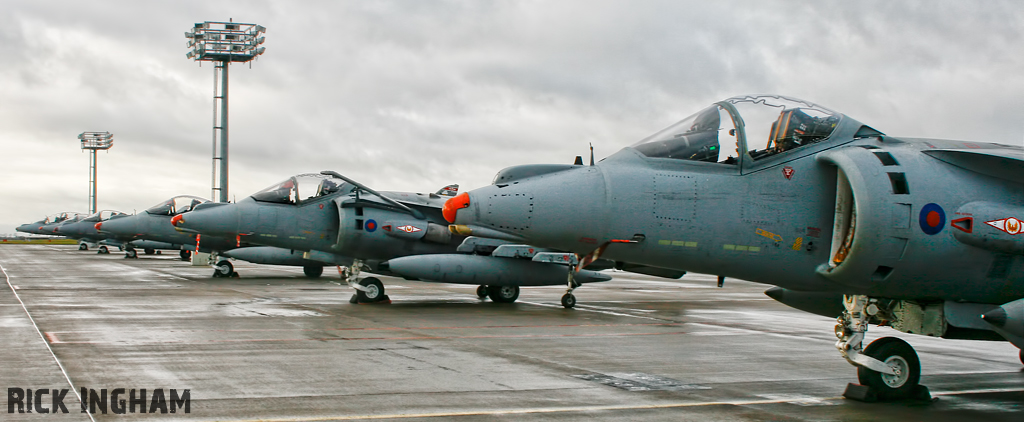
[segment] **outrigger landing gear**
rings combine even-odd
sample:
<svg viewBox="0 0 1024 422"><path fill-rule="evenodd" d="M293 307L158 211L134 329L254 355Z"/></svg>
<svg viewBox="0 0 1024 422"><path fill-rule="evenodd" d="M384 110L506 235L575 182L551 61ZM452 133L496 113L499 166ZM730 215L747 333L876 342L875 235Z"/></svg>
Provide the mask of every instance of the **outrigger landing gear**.
<svg viewBox="0 0 1024 422"><path fill-rule="evenodd" d="M338 271L344 281L357 292L351 298L350 303L368 303L390 301L389 297L385 293L385 289L381 281L375 277L370 277L357 281L363 265L362 260L355 259L350 267L345 267L339 266Z"/></svg>
<svg viewBox="0 0 1024 422"><path fill-rule="evenodd" d="M835 330L838 340L836 347L847 360L858 368L858 378L861 384L850 384L843 396L860 401L866 401L912 399L929 400L930 396L927 387L919 385L920 375L920 362L914 349L903 340L893 337L886 337L876 340L863 349L863 342L871 317L880 317L883 312L877 300L861 295L844 295L845 312L838 320Z"/></svg>

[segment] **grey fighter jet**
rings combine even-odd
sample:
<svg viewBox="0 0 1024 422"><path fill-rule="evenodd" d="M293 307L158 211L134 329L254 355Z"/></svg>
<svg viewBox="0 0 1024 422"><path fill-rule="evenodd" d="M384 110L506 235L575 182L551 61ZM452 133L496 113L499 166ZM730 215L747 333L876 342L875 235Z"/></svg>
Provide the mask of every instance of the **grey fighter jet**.
<svg viewBox="0 0 1024 422"><path fill-rule="evenodd" d="M191 254L189 249L194 250L196 242L195 235L174 230L169 221L172 216L190 210L197 205L209 201L198 197L181 195L162 202L136 215L128 215L95 223L94 227L100 236L108 236L131 241L156 241L169 245L169 249L179 250L182 260L188 260ZM133 249L126 249L126 258L137 258L137 251ZM143 247L144 254L154 254L154 248Z"/></svg>
<svg viewBox="0 0 1024 422"><path fill-rule="evenodd" d="M206 199L187 195L181 195L166 200L135 215L126 216L97 223L95 227L101 234L129 240L135 248L126 249L126 257L133 258L137 256L136 248L142 248L146 254L152 254L154 249L136 246L141 242L167 244L171 248L179 250L182 260L188 260L192 251L213 253L220 257L234 258L260 264L296 266L302 266L306 275L310 277L319 277L323 270L323 264L315 261L303 259L301 253L270 247L255 247L248 243L244 243L235 237L228 238L212 236L198 237L196 233L179 230L170 223L173 218L210 202ZM229 260L218 261L214 260L214 277L237 276Z"/></svg>
<svg viewBox="0 0 1024 422"><path fill-rule="evenodd" d="M68 212L63 212L48 216L41 220L33 223L22 224L15 229L19 231L32 234L46 235L53 236L59 234L55 232L56 225L65 224L78 221L86 216L82 213Z"/></svg>
<svg viewBox="0 0 1024 422"><path fill-rule="evenodd" d="M383 284L375 277L358 278L362 269L380 274L447 283L478 285L477 295L508 304L518 298L520 286L557 285L567 282L568 266L558 263L572 255L520 245L450 234L441 212L445 200L457 192L457 185L448 186L433 194L376 191L337 173L295 175L234 204L221 203L205 205L174 218L175 227L198 232L204 236L237 237L243 241L302 252L306 258L341 266L344 279L357 291L352 301L373 302L387 299ZM577 282L605 281L611 277L592 271L577 273Z"/></svg>
<svg viewBox="0 0 1024 422"><path fill-rule="evenodd" d="M128 244L132 239L126 238L121 238L100 233L96 227L97 224L114 219L126 217L129 215L120 211L108 210L103 210L73 222L69 221L62 224L58 224L54 229L55 233L61 235L80 240L79 250L88 250L88 243L97 243L98 254L109 254L109 246L115 246L120 249L131 248ZM160 245L157 247L162 247L165 245Z"/></svg>
<svg viewBox="0 0 1024 422"><path fill-rule="evenodd" d="M903 332L959 339L1007 340L1024 349L1024 150L1020 146L888 136L850 117L809 102L778 96L740 96L721 101L600 161L589 165L530 165L507 168L497 174L492 185L452 198L446 206L452 230L459 233L499 237L579 253L583 264L596 255L624 263L718 275L774 285L767 295L785 304L838 319L836 348L857 369L861 385L851 385L847 392L852 397L900 398L928 393L919 383L920 364L915 350L903 340L887 336L862 347L869 324L885 324Z"/></svg>

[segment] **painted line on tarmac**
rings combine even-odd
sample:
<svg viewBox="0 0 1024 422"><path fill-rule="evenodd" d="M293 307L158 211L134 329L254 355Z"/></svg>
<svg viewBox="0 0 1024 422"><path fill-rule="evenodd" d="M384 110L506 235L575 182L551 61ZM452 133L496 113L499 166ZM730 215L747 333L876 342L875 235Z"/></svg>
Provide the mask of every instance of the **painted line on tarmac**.
<svg viewBox="0 0 1024 422"><path fill-rule="evenodd" d="M491 416L537 414L572 413L603 411L640 410L722 406L743 406L791 403L791 399L768 399L764 400L728 401L676 403L643 405L619 405L542 408L473 411L405 414L355 415L349 416L288 418L274 419L259 419L236 421L237 422L280 422L313 421L366 420L392 419L435 418L471 416ZM821 401L842 399L842 397L830 397L828 398L820 398Z"/></svg>
<svg viewBox="0 0 1024 422"><path fill-rule="evenodd" d="M164 332L173 333L233 332L263 332L286 331L290 332L319 331L398 331L464 329L505 329L528 328L572 328L595 327L637 327L660 326L680 326L686 323L674 322L672 323L632 323L610 324L559 324L513 325L452 326L398 327L362 327L340 328L292 329L293 328L249 329L191 330L169 330ZM78 331L59 331L47 332L54 334L65 334L106 333L110 330L80 330ZM120 335L131 331L128 330L118 330ZM148 332L152 329L137 330L134 332Z"/></svg>
<svg viewBox="0 0 1024 422"><path fill-rule="evenodd" d="M58 366L78 400L81 406L84 410L85 405L79 392L71 380L67 372L53 351L34 319L31 315L23 301L17 293L17 289L11 284L10 277L3 266L0 264L0 270L4 274L7 284L18 301L35 329L40 338ZM91 421L96 422L91 413L86 413Z"/></svg>
<svg viewBox="0 0 1024 422"><path fill-rule="evenodd" d="M577 304L573 309L574 309L611 315L644 319L667 322L677 322L666 319L658 318L619 312L604 310L600 307L589 305L581 305ZM564 308L561 304L557 305L537 302L520 301L520 303L544 307L559 308ZM607 309L616 309L614 308L604 308Z"/></svg>
<svg viewBox="0 0 1024 422"><path fill-rule="evenodd" d="M995 393L1016 392L1024 392L1024 388L1018 387L1010 387L1006 388L998 388L980 389L957 391L952 391L932 392L931 395L936 396L951 396L958 395L981 394Z"/></svg>
<svg viewBox="0 0 1024 422"><path fill-rule="evenodd" d="M620 337L643 336L680 335L692 334L684 331L674 331L672 332L650 333L605 333L583 334L549 334L497 335L459 336L417 336L395 337L343 337L309 338L257 339L196 340L198 341L179 340L142 341L126 342L122 340L112 341L60 341L60 344L91 344L98 345L105 344L128 345L159 344L201 344L224 343L292 342L314 341L318 342L335 341L400 341L423 340L472 339L537 339L575 337Z"/></svg>

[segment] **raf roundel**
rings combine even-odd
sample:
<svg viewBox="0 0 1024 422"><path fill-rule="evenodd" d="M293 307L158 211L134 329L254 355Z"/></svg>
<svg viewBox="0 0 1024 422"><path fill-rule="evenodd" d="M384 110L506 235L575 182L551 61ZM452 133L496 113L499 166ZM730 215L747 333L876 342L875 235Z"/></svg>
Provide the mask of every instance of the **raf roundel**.
<svg viewBox="0 0 1024 422"><path fill-rule="evenodd" d="M929 203L922 208L919 218L920 227L925 234L934 235L942 231L946 221L944 210L938 205L933 203Z"/></svg>
<svg viewBox="0 0 1024 422"><path fill-rule="evenodd" d="M374 232L377 228L377 223L375 220L371 219L366 221L365 226L364 224L365 231L370 232Z"/></svg>

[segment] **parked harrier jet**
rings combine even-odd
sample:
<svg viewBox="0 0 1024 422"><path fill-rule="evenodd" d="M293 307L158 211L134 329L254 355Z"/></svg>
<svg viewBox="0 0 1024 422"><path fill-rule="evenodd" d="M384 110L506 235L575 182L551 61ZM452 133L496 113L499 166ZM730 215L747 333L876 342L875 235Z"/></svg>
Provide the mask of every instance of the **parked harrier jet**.
<svg viewBox="0 0 1024 422"><path fill-rule="evenodd" d="M657 267L719 275L778 286L766 293L789 306L838 318L838 351L858 369L859 382L871 388L851 387L856 392L873 391L879 398L900 398L928 391L918 387L921 366L913 347L896 337L881 338L861 348L869 324L887 325L907 333L963 339L1004 339L1024 348L1024 151L1020 146L888 136L845 115L808 102L777 96L742 96L721 101L592 165L525 165L501 170L490 186L459 195L446 203L446 216L458 233L501 237L587 255L582 264L594 256Z"/></svg>
<svg viewBox="0 0 1024 422"><path fill-rule="evenodd" d="M131 215L96 223L94 227L102 234L108 234L115 237L132 240L132 244L139 242L158 242L171 245L175 249L180 249L182 258L187 260L192 251L213 252L222 257L229 257L260 264L302 266L306 275L310 277L319 277L323 270L323 264L319 262L303 259L302 254L287 250L269 247L255 247L248 243L243 243L234 237L201 236L175 228L170 222L173 217L193 210L209 202L209 200L189 195L181 195L166 200L135 215ZM229 260L215 263L214 277L223 277L235 274ZM125 256L131 258L136 256L135 249L128 249ZM144 253L151 254L153 249L144 248Z"/></svg>
<svg viewBox="0 0 1024 422"><path fill-rule="evenodd" d="M19 231L32 234L49 235L58 235L54 230L58 224L74 222L84 218L83 214L71 212L64 212L48 216L42 220L32 223L22 224L15 229Z"/></svg>
<svg viewBox="0 0 1024 422"><path fill-rule="evenodd" d="M98 243L98 253L103 254L108 254L109 250L108 246L114 246L123 249L132 247L127 243L132 240L128 238L120 238L100 233L96 230L95 224L113 219L129 216L122 212L110 210L103 210L83 218L77 221L69 221L62 224L58 224L54 229L54 233L80 240L79 250L88 250L88 243ZM169 245L160 244L155 247L162 248Z"/></svg>
<svg viewBox="0 0 1024 422"><path fill-rule="evenodd" d="M495 302L514 302L518 297L520 287L566 283L567 272L557 259L572 255L474 238L464 241L464 237L451 234L441 213L443 202L458 190L455 184L432 194L376 191L337 173L326 172L322 175L297 175L233 204L218 203L200 206L196 210L174 217L173 222L179 228L200 232L204 239L207 235L235 238L248 242L304 252L305 258L345 266L343 277L356 291L355 300L365 302L384 300L384 287L378 278L370 277L357 279L361 270L366 269L374 273L447 283L479 285L477 293L481 298L489 296ZM578 282L607 281L609 276L591 271L579 274Z"/></svg>

